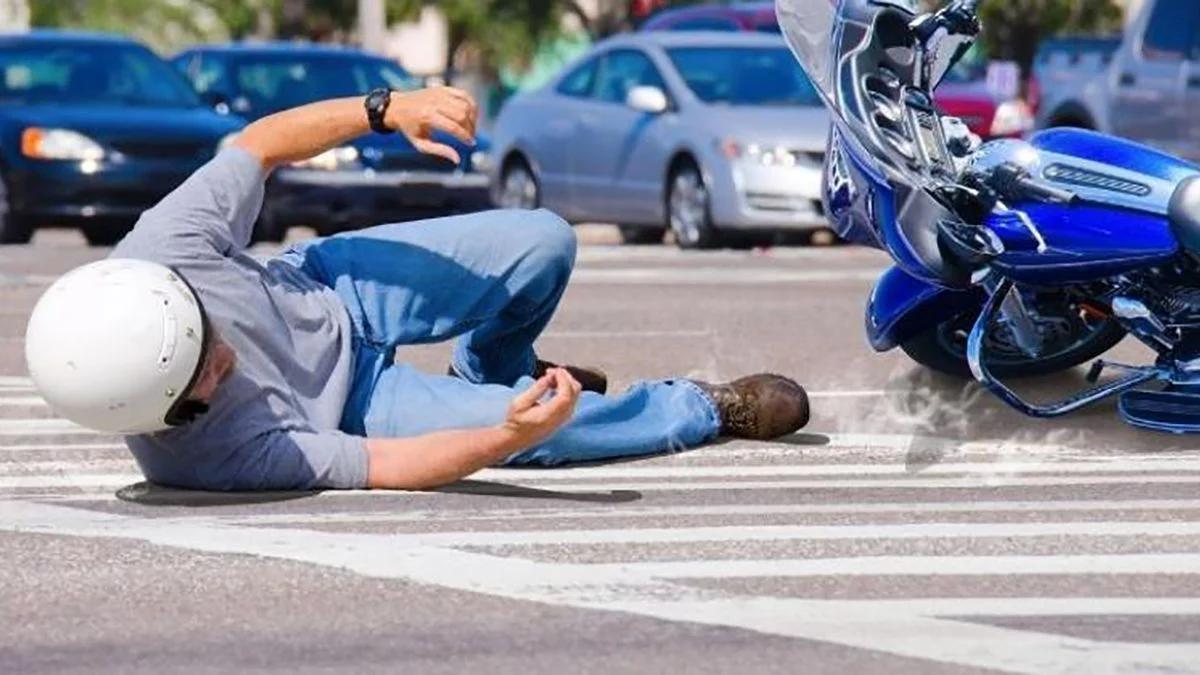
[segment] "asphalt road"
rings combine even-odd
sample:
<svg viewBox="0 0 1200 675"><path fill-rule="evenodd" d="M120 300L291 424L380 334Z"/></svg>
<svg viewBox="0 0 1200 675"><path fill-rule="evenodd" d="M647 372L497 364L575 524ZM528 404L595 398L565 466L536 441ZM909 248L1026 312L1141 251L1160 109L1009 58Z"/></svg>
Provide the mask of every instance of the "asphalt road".
<svg viewBox="0 0 1200 675"><path fill-rule="evenodd" d="M103 254L57 234L0 253L0 673L404 672L421 673L725 673L1200 672L1200 440L1153 435L1122 427L1109 404L1054 423L1024 420L970 385L921 371L899 354L873 355L861 330L864 300L885 259L858 248L827 248L685 255L665 247L584 246L577 276L541 347L545 357L605 366L619 387L643 377L687 376L718 380L765 369L791 374L812 388L816 417L806 432L776 444L726 443L697 451L643 461L549 471L494 470L435 494L344 493L219 496L147 488L116 438L96 436L54 418L24 378L21 341L26 315L54 274ZM448 350L438 347L402 351L399 357L441 371ZM1023 385L1043 397L1080 385L1080 373Z"/></svg>

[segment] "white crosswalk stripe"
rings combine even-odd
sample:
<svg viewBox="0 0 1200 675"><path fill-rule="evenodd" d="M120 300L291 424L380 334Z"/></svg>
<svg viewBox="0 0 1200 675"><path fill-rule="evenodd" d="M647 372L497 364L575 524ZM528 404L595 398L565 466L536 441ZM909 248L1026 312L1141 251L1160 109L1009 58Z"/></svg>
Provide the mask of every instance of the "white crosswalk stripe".
<svg viewBox="0 0 1200 675"><path fill-rule="evenodd" d="M914 437L834 435L820 448L736 444L639 463L539 471L489 469L462 490L415 494L351 491L292 501L286 510L161 511L148 500L115 513L103 507L121 490L143 480L119 438L97 435L60 419L29 417L43 406L26 378L0 377L0 532L132 540L188 551L251 555L341 569L380 579L394 579L565 607L626 612L663 620L723 626L964 666L1013 672L1195 672L1200 661L1200 641L1164 644L1100 640L994 621L1006 619L1149 616L1200 619L1200 452L1145 456L1090 456L1085 449L1029 445L997 455L976 444L962 444L939 461L912 467L906 457ZM458 492L506 489L581 501L501 502L482 509ZM947 593L945 584L963 579L1002 580L1011 591L1002 595ZM874 580L918 581L921 591L901 597L878 595ZM839 454L870 446L878 463L838 461ZM1116 577L1147 591L1116 597L1107 591ZM819 584L839 583L846 596L819 594ZM995 554L995 542L1016 542L1015 552ZM1072 595L1055 594L1062 579L1071 579ZM697 494L714 501L688 504L679 496ZM1173 581L1170 592L1152 591L1163 578ZM837 553L809 555L819 543Z"/></svg>

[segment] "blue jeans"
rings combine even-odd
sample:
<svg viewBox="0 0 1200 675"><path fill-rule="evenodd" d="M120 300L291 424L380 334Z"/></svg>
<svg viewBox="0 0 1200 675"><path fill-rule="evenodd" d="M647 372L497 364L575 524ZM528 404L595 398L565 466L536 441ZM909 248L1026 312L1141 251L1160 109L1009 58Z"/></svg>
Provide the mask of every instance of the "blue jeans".
<svg viewBox="0 0 1200 675"><path fill-rule="evenodd" d="M534 343L552 317L567 286L574 263L576 243L573 231L560 217L543 211L498 211L413 223L394 224L307 242L287 254L308 274L336 291L348 309L355 330L355 378L342 423L344 432L371 437L405 438L442 430L487 427L503 423L512 398L531 385L536 361ZM678 380L640 383L619 396L609 397L584 391L573 419L548 441L508 459L511 465L549 465L655 454L697 446L717 437L721 425L712 401L692 382ZM451 363L461 378L427 374L393 360L397 346L437 342L459 337Z"/></svg>

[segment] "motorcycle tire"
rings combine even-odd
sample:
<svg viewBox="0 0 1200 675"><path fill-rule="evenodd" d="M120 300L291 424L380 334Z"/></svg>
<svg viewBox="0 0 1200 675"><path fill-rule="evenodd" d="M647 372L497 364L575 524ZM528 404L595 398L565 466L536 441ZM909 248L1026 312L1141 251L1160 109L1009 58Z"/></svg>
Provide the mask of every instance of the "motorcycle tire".
<svg viewBox="0 0 1200 675"><path fill-rule="evenodd" d="M1117 346L1127 334L1116 322L1108 321L1088 336L1077 340L1070 346L1043 357L1035 358L998 358L994 353L985 356L989 371L998 378L1024 378L1059 373L1090 362ZM954 319L934 327L903 342L900 347L911 359L928 368L946 374L969 379L973 377L964 352L950 346L944 338L946 326L974 320L975 315L961 315Z"/></svg>

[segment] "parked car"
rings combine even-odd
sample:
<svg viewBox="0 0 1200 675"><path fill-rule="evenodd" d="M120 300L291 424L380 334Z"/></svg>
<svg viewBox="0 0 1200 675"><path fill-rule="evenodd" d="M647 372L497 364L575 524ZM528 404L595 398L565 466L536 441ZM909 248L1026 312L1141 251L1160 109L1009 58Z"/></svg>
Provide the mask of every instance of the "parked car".
<svg viewBox="0 0 1200 675"><path fill-rule="evenodd" d="M1200 4L1195 0L1146 0L1131 24L1118 48L1109 58L1099 48L1097 56L1059 63L1051 56L1049 66L1039 63L1046 91L1040 123L1044 126L1070 126L1087 128L1124 137L1194 161L1200 161L1200 123L1193 112L1200 101ZM1053 91L1061 86L1062 94Z"/></svg>
<svg viewBox="0 0 1200 675"><path fill-rule="evenodd" d="M981 55L971 59L970 55L948 72L934 93L937 105L948 114L961 119L973 133L985 140L1021 137L1032 131L1035 125L1033 107L1020 97L1008 98L998 97L988 83L988 61Z"/></svg>
<svg viewBox="0 0 1200 675"><path fill-rule="evenodd" d="M37 31L25 34L0 35L0 243L27 243L37 228L52 226L80 226L89 242L100 246L115 243L133 226L137 217L213 156L222 140L243 126L239 118L214 114L170 67L142 45L127 39L95 34Z"/></svg>
<svg viewBox="0 0 1200 675"><path fill-rule="evenodd" d="M518 208L547 207L574 221L618 222L627 243L660 241L667 226L673 230L678 244L689 249L718 246L730 231L760 230L809 232L827 227L821 204L822 163L830 119L816 92L779 36L744 33L647 32L620 36L603 42L541 89L515 98L502 112L495 127L495 200L502 206Z"/></svg>
<svg viewBox="0 0 1200 675"><path fill-rule="evenodd" d="M1039 127L1061 126L1096 129L1096 123L1092 115L1080 101L1089 87L1094 88L1108 72L1122 42L1121 36L1079 36L1047 39L1040 44L1034 63L1034 75L1044 88L1042 104L1039 116Z"/></svg>
<svg viewBox="0 0 1200 675"><path fill-rule="evenodd" d="M702 5L663 11L652 16L641 26L641 30L650 31L662 30L675 31L724 31L731 32L750 31L780 34L780 29L775 12L774 2L747 2L729 5Z"/></svg>
<svg viewBox="0 0 1200 675"><path fill-rule="evenodd" d="M488 190L488 140L482 136L472 149L445 133L437 139L456 148L463 160L458 164L418 152L402 134L388 135L371 134L309 160L278 171L270 178L264 210L257 229L260 240L281 240L290 226L309 225L324 234L416 217L476 210L490 205ZM218 110L254 120L271 113L328 98L365 95L375 88L386 87L402 91L421 87L419 82L394 62L354 49L291 43L246 43L221 46L207 46L183 51L172 62L184 73L200 96Z"/></svg>
<svg viewBox="0 0 1200 675"><path fill-rule="evenodd" d="M1033 113L1025 102L1018 99L998 100L987 85L987 61L976 58L965 60L951 72L935 92L937 103L949 114L962 118L972 132L984 139L1020 136L1033 129ZM641 31L714 31L780 33L774 2L744 2L725 5L703 5L662 11L651 18L641 27Z"/></svg>

